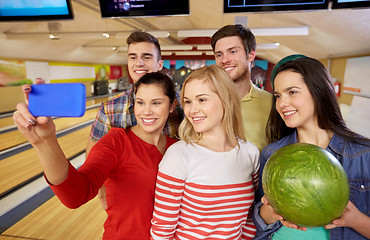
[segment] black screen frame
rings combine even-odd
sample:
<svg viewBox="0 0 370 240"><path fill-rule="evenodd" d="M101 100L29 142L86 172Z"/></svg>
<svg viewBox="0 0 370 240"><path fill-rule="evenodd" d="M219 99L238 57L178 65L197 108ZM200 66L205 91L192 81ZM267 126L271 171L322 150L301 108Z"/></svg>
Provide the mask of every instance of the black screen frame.
<svg viewBox="0 0 370 240"><path fill-rule="evenodd" d="M286 4L280 3L282 4L272 3L275 1L266 1L265 5L261 5L262 0L254 0L255 2L259 2L260 6L238 6L232 7L228 4L230 0L224 0L224 7L223 12L226 13L243 13L241 12L249 13L272 12L279 12L296 11L300 11L323 10L328 10L330 0L315 1L311 1L311 3L303 3L299 4L292 0L289 4L288 1ZM312 3L317 2L316 5Z"/></svg>
<svg viewBox="0 0 370 240"><path fill-rule="evenodd" d="M71 0L64 0L66 3L68 10L68 14L58 14L42 15L38 15L28 16L24 15L10 16L1 16L0 14L0 22L3 21L36 21L55 20L73 20L74 16L73 9L72 10Z"/></svg>
<svg viewBox="0 0 370 240"><path fill-rule="evenodd" d="M165 8L162 6L166 6L166 4L155 4L157 5L156 9L135 10L123 11L109 11L110 4L112 4L113 0L99 0L100 7L101 13L102 18L114 18L137 17L148 17L171 16L186 16L190 15L190 0L181 0L181 7L177 8ZM175 1L171 0L173 2L177 2L177 6L180 5L178 0ZM160 2L166 0L152 0Z"/></svg>

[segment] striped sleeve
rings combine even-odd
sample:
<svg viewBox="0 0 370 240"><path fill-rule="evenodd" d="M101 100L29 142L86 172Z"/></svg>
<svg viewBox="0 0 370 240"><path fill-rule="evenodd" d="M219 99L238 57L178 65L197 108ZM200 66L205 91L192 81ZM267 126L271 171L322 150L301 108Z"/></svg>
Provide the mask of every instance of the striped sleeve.
<svg viewBox="0 0 370 240"><path fill-rule="evenodd" d="M251 215L253 211L249 211L248 213L248 217L245 224L242 229L242 239L245 240L253 239L256 234L256 228L252 220L252 216ZM252 174L252 179L254 187L254 191L256 191L259 183L259 171L255 172L257 173Z"/></svg>
<svg viewBox="0 0 370 240"><path fill-rule="evenodd" d="M243 226L242 231L242 239L245 240L253 239L253 238L256 234L256 228L252 220L252 219L251 215L253 211L249 211L247 221L246 219L246 224ZM252 180L254 187L254 191L256 191L258 187L259 181L259 167L260 163L259 159L260 155L259 154L259 150L258 150L253 158L252 156L251 158L253 162L253 167Z"/></svg>
<svg viewBox="0 0 370 240"><path fill-rule="evenodd" d="M183 192L184 192L185 181L180 179L175 178L165 174L159 171L158 174L156 186L155 197L154 211L153 215L151 231L151 239L170 239L174 236L178 221L181 201Z"/></svg>
<svg viewBox="0 0 370 240"><path fill-rule="evenodd" d="M252 178L255 192L257 190L259 182L259 171L255 172L257 173L252 174Z"/></svg>
<svg viewBox="0 0 370 240"><path fill-rule="evenodd" d="M244 240L248 240L253 239L256 234L256 228L249 214L248 217L246 224L246 225L243 226L242 231L242 239Z"/></svg>
<svg viewBox="0 0 370 240"><path fill-rule="evenodd" d="M262 183L259 183L259 177L260 171L259 173L260 163L260 153L257 147L255 147L255 153L251 158L253 165L253 169L252 178L255 189L255 192L259 186L257 185Z"/></svg>

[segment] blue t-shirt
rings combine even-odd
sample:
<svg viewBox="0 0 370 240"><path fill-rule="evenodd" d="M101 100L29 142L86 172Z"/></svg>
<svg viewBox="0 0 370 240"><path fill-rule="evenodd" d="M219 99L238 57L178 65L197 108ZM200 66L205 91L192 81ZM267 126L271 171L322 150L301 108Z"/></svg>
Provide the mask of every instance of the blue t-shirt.
<svg viewBox="0 0 370 240"><path fill-rule="evenodd" d="M329 231L323 227L307 228L307 231L303 231L295 229L282 226L279 230L272 235L272 240L313 240L311 239L320 240L329 240L330 236Z"/></svg>

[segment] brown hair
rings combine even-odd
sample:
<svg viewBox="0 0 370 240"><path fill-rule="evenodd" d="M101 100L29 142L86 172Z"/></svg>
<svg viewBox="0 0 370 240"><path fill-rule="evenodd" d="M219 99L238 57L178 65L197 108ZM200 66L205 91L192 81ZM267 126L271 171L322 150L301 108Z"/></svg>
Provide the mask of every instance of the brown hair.
<svg viewBox="0 0 370 240"><path fill-rule="evenodd" d="M146 42L154 44L156 49L157 49L158 57L157 61L160 61L161 59L161 50L159 42L157 38L146 32L141 32L137 31L130 34L129 38L128 36L126 43L127 41L128 47L130 44L142 42Z"/></svg>
<svg viewBox="0 0 370 240"><path fill-rule="evenodd" d="M251 31L250 29L246 28L239 24L235 25L227 25L221 28L213 35L211 41L211 45L214 52L215 50L215 46L218 40L219 40L226 37L236 36L240 38L246 53L248 60L248 54L251 52L256 50L256 40L254 35Z"/></svg>
<svg viewBox="0 0 370 240"><path fill-rule="evenodd" d="M143 84L146 85L156 84L162 88L165 95L169 97L170 101L170 104L172 104L176 98L176 95L175 86L173 82L169 76L163 73L157 72L152 72L146 74L139 79L134 85L134 90L135 94L137 93L139 86Z"/></svg>

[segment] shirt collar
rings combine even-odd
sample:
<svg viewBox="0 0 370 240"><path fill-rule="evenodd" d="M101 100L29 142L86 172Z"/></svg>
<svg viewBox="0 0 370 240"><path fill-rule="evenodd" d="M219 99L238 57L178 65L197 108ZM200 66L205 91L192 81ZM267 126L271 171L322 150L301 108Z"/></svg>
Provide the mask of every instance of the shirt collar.
<svg viewBox="0 0 370 240"><path fill-rule="evenodd" d="M258 97L260 96L259 91L259 90L251 81L251 87L249 93L244 96L241 100L242 101L247 101L252 99L253 98Z"/></svg>
<svg viewBox="0 0 370 240"><path fill-rule="evenodd" d="M343 156L346 145L346 140L339 136L334 133L326 149L326 150L330 150L329 149L336 153ZM295 130L295 132L289 136L289 144L296 143L298 142L297 135L297 130Z"/></svg>
<svg viewBox="0 0 370 240"><path fill-rule="evenodd" d="M346 145L346 140L343 138L339 136L334 133L332 138L331 139L327 148L327 149L331 149L334 152L343 156Z"/></svg>

